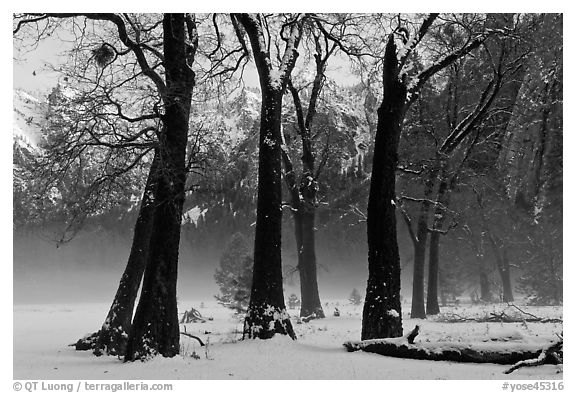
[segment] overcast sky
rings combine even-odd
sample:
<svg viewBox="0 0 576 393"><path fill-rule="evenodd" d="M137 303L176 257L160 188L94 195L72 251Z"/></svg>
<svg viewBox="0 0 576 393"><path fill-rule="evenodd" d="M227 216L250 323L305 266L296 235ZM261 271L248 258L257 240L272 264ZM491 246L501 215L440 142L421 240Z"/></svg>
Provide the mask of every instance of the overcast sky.
<svg viewBox="0 0 576 393"><path fill-rule="evenodd" d="M67 48L64 42L55 38L50 37L41 41L36 48L28 48L24 50L19 49L17 40L13 42L13 84L14 88L21 88L30 91L45 91L56 85L59 76L57 73L50 71L49 65L59 66L66 59L60 54Z"/></svg>
<svg viewBox="0 0 576 393"><path fill-rule="evenodd" d="M60 76L57 72L53 72L50 68L57 68L67 60L65 52L71 48L71 44L55 37L46 37L36 45L38 46L21 49L21 42L13 40L13 87L33 92L45 93L57 84ZM358 82L358 78L350 73L348 60L337 54L330 59L327 71L328 77L337 81L342 85L350 85ZM245 69L243 77L244 83L250 87L259 87L258 76L254 66L250 64Z"/></svg>

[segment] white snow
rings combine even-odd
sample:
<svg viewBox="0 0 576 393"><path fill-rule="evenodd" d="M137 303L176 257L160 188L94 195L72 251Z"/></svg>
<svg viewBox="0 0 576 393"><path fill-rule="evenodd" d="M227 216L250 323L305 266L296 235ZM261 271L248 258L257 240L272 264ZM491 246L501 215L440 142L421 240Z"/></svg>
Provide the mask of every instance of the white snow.
<svg viewBox="0 0 576 393"><path fill-rule="evenodd" d="M204 216L208 210L207 208L203 209L197 206L196 206L183 213L183 224L186 223L192 223L195 225L197 225L199 218Z"/></svg>
<svg viewBox="0 0 576 393"><path fill-rule="evenodd" d="M281 71L280 71L276 69L272 69L270 72L270 82L269 80L270 86L274 89L280 89L281 85L281 78L282 74Z"/></svg>
<svg viewBox="0 0 576 393"><path fill-rule="evenodd" d="M41 137L41 130L45 121L46 111L46 106L37 98L25 91L17 89L13 89L13 135L15 139L33 148L37 147Z"/></svg>
<svg viewBox="0 0 576 393"><path fill-rule="evenodd" d="M211 322L186 324L186 331L209 343L207 347L200 347L195 340L181 336L181 355L170 359L157 357L147 362L124 363L114 356L95 357L89 352L76 351L67 345L100 327L108 309L108 304L44 305L14 305L14 331L13 378L18 379L88 379L92 380L109 379L165 379L370 379L455 379L459 380L518 379L562 379L563 375L556 366L545 366L520 369L509 375L502 374L509 367L495 364L471 364L400 359L362 352L348 353L342 345L346 341L358 340L360 336L362 307L349 305L343 300L338 301L341 317L332 317L336 301L324 306L327 318L302 324L294 323L299 310L287 310L291 315L298 340L294 341L284 336L278 336L270 340L254 340L240 341L243 320L212 300L197 300L178 303L181 311L194 307L205 317L214 317ZM511 324L489 323L443 323L426 320L409 319L404 315L404 333L410 332L417 323L422 328L414 343L421 345L444 345L468 343L487 346L531 346L544 345L564 329L561 323L521 323ZM498 307L461 306L449 309L459 315L483 315ZM539 308L523 306L527 311L539 316L561 317L563 308L555 307ZM409 310L409 305L403 304L403 310ZM201 301L206 307L199 308Z"/></svg>

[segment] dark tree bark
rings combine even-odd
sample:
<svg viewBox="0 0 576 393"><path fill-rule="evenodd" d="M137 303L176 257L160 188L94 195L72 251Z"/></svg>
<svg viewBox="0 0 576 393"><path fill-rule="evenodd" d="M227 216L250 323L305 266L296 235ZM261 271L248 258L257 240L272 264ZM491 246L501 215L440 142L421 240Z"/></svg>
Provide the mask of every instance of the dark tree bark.
<svg viewBox="0 0 576 393"><path fill-rule="evenodd" d="M439 261L439 247L440 233L432 233L430 240L428 282L428 287L426 309L426 315L436 315L440 313L438 298L438 283Z"/></svg>
<svg viewBox="0 0 576 393"><path fill-rule="evenodd" d="M490 283L487 272L486 271L482 265L479 270L480 295L480 299L485 302L491 302L492 300L492 295L490 289ZM484 261L480 261L483 265Z"/></svg>
<svg viewBox="0 0 576 393"><path fill-rule="evenodd" d="M503 292L501 301L506 302L510 302L514 301L512 284L510 274L510 265L504 240L494 233L490 228L486 215L483 197L481 193L476 192L476 197L481 219L482 230L488 240L494 255L495 264L501 279Z"/></svg>
<svg viewBox="0 0 576 393"><path fill-rule="evenodd" d="M264 339L271 338L275 333L286 334L295 337L285 306L283 291L281 251L282 200L281 183L281 137L280 132L281 120L282 92L263 88L259 151L257 214L255 238L253 280L250 302L244 325L244 335L250 338L259 338Z"/></svg>
<svg viewBox="0 0 576 393"><path fill-rule="evenodd" d="M439 263L439 249L441 232L439 232L443 226L446 215L442 208L443 205L445 209L448 205L449 193L449 184L443 177L438 188L437 204L434 211L433 231L430 235L428 280L426 312L427 315L436 315L440 313L438 298L438 285Z"/></svg>
<svg viewBox="0 0 576 393"><path fill-rule="evenodd" d="M384 61L384 94L382 103L378 110L378 117L367 216L368 252L368 262L369 274L363 311L362 330L361 336L362 340L387 337L398 337L402 335L402 327L400 293L400 265L397 240L395 194L396 170L398 159L398 147L402 121L405 113L406 87L398 78L399 66L396 54L396 47L393 35L389 35L387 42Z"/></svg>
<svg viewBox="0 0 576 393"><path fill-rule="evenodd" d="M159 164L158 158L155 154L150 170L144 192L137 220L135 225L132 245L129 258L114 299L106 318L98 334L97 346L94 353L100 354L103 352L110 355L124 355L131 325L135 302L146 265L149 248L155 208L156 181Z"/></svg>
<svg viewBox="0 0 576 393"><path fill-rule="evenodd" d="M485 264L484 247L483 245L484 241L482 232L477 238L468 226L464 226L463 228L467 236L473 252L476 256L477 270L480 288L480 300L487 302L492 302L492 297L488 272Z"/></svg>
<svg viewBox="0 0 576 393"><path fill-rule="evenodd" d="M317 266L315 248L315 220L317 205L318 179L323 168L322 163L317 169L315 163L316 159L311 134L312 123L317 111L317 101L323 86L327 61L336 47L336 43L323 55L319 41L319 37L315 36L317 52L314 56L316 65L316 73L306 114L305 116L299 93L290 80L287 83L293 98L297 119L298 131L302 144L302 153L301 157L302 169L298 182L291 159L287 152L283 151L282 155L285 171L284 179L289 190L291 211L294 219L296 244L298 259L298 271L300 276L301 298L300 316L304 318L312 315L316 318L324 318L325 315L320 301L317 278ZM326 157L321 157L322 161Z"/></svg>
<svg viewBox="0 0 576 393"><path fill-rule="evenodd" d="M300 211L301 208L293 214L295 222L296 240L296 244L298 248L298 270L300 275L301 303L300 317L306 317L314 314L316 318L324 318L325 316L320 300L317 281L317 273L315 249L315 231L314 227L315 221L315 208L310 211Z"/></svg>
<svg viewBox="0 0 576 393"><path fill-rule="evenodd" d="M154 227L151 234L149 255L145 273L142 291L128 340L125 361L142 359L159 354L166 357L171 357L179 353L179 329L176 294L178 256L180 237L180 229L186 177L187 173L185 161L192 90L194 86L194 73L190 67L192 63L197 42L194 23L190 15L178 14L165 14L163 19L164 41L164 65L166 72L166 91L163 98L165 111L162 117L163 131L160 135L158 154L161 165L159 171L154 218Z"/></svg>
<svg viewBox="0 0 576 393"><path fill-rule="evenodd" d="M411 314L411 318L426 318L424 288L424 280L425 258L428 236L428 226L430 206L429 200L433 192L436 178L438 172L436 168L432 168L425 183L424 196L425 201L421 202L417 223L416 237L413 240L414 252L413 285L412 297Z"/></svg>
<svg viewBox="0 0 576 393"><path fill-rule="evenodd" d="M416 78L412 79L415 83L409 83L408 75L401 72L403 67L438 15L433 13L425 18L416 34L403 49L401 56L397 54L394 34L389 35L384 56L383 79L384 94L382 103L378 110L378 116L368 208L367 227L368 225L369 273L363 316L362 339L396 337L402 334L400 302L400 271L396 228L395 205L395 174L398 158L398 144L404 117L408 108L417 98L424 84L435 74L480 46L487 39L487 34L481 34L467 42L463 47L445 56L419 73ZM412 316L423 314L424 296L420 297L421 305Z"/></svg>
<svg viewBox="0 0 576 393"><path fill-rule="evenodd" d="M494 254L497 269L501 279L503 292L502 297L502 302L513 302L514 299L510 274L510 265L506 249L503 241L499 238L491 233L488 233L488 238Z"/></svg>
<svg viewBox="0 0 576 393"><path fill-rule="evenodd" d="M504 249L501 267L499 269L502 281L503 287L503 299L502 297L503 302L513 302L514 300L512 285L510 273L510 263L508 257L507 251Z"/></svg>
<svg viewBox="0 0 576 393"><path fill-rule="evenodd" d="M273 73L269 52L266 48L262 23L260 16L244 14L231 15L240 22L249 37L256 66L258 71L262 95L259 147L258 190L254 256L253 279L250 302L244 324L244 337L266 339L273 337L277 333L286 334L296 339L285 305L283 291L281 249L282 197L281 179L282 151L281 120L282 100L290 74L296 62L298 45L302 34L301 19L293 22L280 67L280 71Z"/></svg>
<svg viewBox="0 0 576 393"><path fill-rule="evenodd" d="M429 261L427 306L426 315L435 315L439 313L438 296L439 246L441 230L446 214L445 210L449 203L451 193L454 188L460 172L464 163L468 158L478 140L478 133L467 148L462 161L449 177L448 172L448 160L456 150L460 148L465 140L480 124L487 114L502 86L502 74L495 73L483 91L473 111L465 117L462 121L455 125L438 152L437 166L440 174L440 182L437 193L429 252ZM450 125L456 124L456 117L447 120ZM454 108L458 107L455 102Z"/></svg>

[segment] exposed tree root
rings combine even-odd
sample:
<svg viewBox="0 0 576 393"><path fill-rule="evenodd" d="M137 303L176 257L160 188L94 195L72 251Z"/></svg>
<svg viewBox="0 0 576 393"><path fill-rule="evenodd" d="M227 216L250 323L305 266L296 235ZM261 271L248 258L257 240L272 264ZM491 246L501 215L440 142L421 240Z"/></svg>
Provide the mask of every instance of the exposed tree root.
<svg viewBox="0 0 576 393"><path fill-rule="evenodd" d="M509 374L518 369L524 367L533 367L542 365L547 364L552 364L554 365L563 364L563 339L547 348L542 350L538 357L536 358L520 361L515 364L510 368L503 372L506 374Z"/></svg>
<svg viewBox="0 0 576 393"><path fill-rule="evenodd" d="M302 322L307 323L311 320L316 319L317 317L316 313L313 313L307 316L299 318Z"/></svg>
<svg viewBox="0 0 576 393"><path fill-rule="evenodd" d="M93 350L97 348L99 340L99 332L95 332L87 335L77 341L76 343L70 344L67 346L73 346L77 350L83 351L88 350Z"/></svg>

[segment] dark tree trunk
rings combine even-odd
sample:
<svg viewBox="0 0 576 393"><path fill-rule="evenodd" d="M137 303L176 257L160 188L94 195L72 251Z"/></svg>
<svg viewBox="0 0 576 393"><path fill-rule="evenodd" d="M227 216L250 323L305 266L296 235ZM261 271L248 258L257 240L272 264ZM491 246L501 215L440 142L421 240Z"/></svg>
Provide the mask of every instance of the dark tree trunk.
<svg viewBox="0 0 576 393"><path fill-rule="evenodd" d="M440 313L438 298L438 284L439 262L439 253L440 233L433 232L430 237L429 260L428 282L428 286L426 310L426 315L436 315Z"/></svg>
<svg viewBox="0 0 576 393"><path fill-rule="evenodd" d="M494 254L497 269L501 279L502 285L502 302L513 302L514 300L512 287L510 273L510 266L506 248L504 243L501 239L490 233L488 233L488 238Z"/></svg>
<svg viewBox="0 0 576 393"><path fill-rule="evenodd" d="M315 159L309 154L303 154L302 160L306 170L300 180L300 186L296 186L296 178L291 160L287 153L283 151L282 155L286 172L284 177L290 192L291 206L294 222L295 237L297 250L301 292L301 304L300 317L308 317L314 314L316 319L325 317L320 300L317 281L317 270L315 250L315 224L317 183L311 174ZM311 151L305 148L305 152Z"/></svg>
<svg viewBox="0 0 576 393"><path fill-rule="evenodd" d="M510 272L510 265L508 257L506 250L503 250L502 257L502 262L501 267L499 270L502 282L503 288L503 295L502 302L513 302L514 300Z"/></svg>
<svg viewBox="0 0 576 393"><path fill-rule="evenodd" d="M301 157L302 169L298 186L296 182L296 176L291 159L286 151L282 153L285 169L285 179L291 200L290 204L292 209L295 225L295 231L301 291L301 304L300 317L324 318L325 314L322 308L318 290L316 257L315 252L315 237L314 228L317 202L318 183L317 179L322 168L315 169L315 157L313 139L311 135L311 128L316 112L318 98L324 84L326 64L332 50L323 57L321 47L317 45L317 52L314 56L316 64L316 72L306 114L305 116L299 90L294 87L290 79L288 85L293 98L300 138L302 143L302 153ZM318 36L315 43L319 43Z"/></svg>
<svg viewBox="0 0 576 393"><path fill-rule="evenodd" d="M253 52L255 64L258 71L262 98L259 146L258 190L252 290L250 301L244 324L243 337L266 339L273 337L277 333L286 334L295 339L295 335L284 303L282 273L281 246L282 212L282 194L281 181L282 147L281 127L282 101L288 79L298 57L297 48L302 35L302 20L297 19L291 24L289 37L285 38L286 48L281 60L280 71L273 72L270 54L264 44L265 40L262 21L259 16L244 14L233 14L232 18L240 22L248 35Z"/></svg>
<svg viewBox="0 0 576 393"><path fill-rule="evenodd" d="M427 315L436 315L440 312L438 300L438 285L439 263L439 249L441 233L436 231L441 230L447 213L442 209L448 207L449 201L449 195L450 189L448 181L444 178L444 168L441 173L441 179L436 200L437 204L434 211L433 231L430 236L429 256L428 285L426 312ZM450 183L454 185L455 176Z"/></svg>
<svg viewBox="0 0 576 393"><path fill-rule="evenodd" d="M150 170L144 192L137 220L135 225L132 245L129 258L114 299L104 323L98 334L97 346L95 350L97 354L105 353L111 355L124 355L126 347L128 334L130 330L135 302L146 265L149 248L155 208L156 180L159 163L158 156L155 154Z"/></svg>
<svg viewBox="0 0 576 393"><path fill-rule="evenodd" d="M378 121L375 142L372 173L367 213L368 255L369 274L362 320L362 340L390 337L398 337L402 335L402 324L400 296L400 265L397 239L395 194L396 170L398 159L398 146L402 123L405 113L406 87L398 78L399 71L394 36L390 34L386 47L384 63L384 94L382 103L378 110Z"/></svg>
<svg viewBox="0 0 576 393"><path fill-rule="evenodd" d="M300 317L306 317L315 314L315 318L324 318L325 316L320 300L317 281L317 271L315 249L315 235L314 231L315 219L315 208L311 208L310 211L305 211L302 207L293 213L294 217L296 237L296 243L298 250L298 270L300 275L301 303Z"/></svg>
<svg viewBox="0 0 576 393"><path fill-rule="evenodd" d="M253 281L250 302L244 325L244 336L250 338L269 339L276 333L287 334L295 338L294 332L285 307L283 292L281 250L282 200L281 177L281 125L282 91L273 89L264 84L262 92L262 99L259 152L257 215L256 224L253 275Z"/></svg>
<svg viewBox="0 0 576 393"><path fill-rule="evenodd" d="M413 243L414 247L413 291L412 295L411 318L426 318L424 294L424 280L425 258L428 234L428 226L430 206L429 200L434 188L434 183L438 172L436 168L432 168L425 183L424 196L425 201L421 203L419 215L418 214L416 239Z"/></svg>
<svg viewBox="0 0 576 393"><path fill-rule="evenodd" d="M417 225L418 228L417 233L418 239L414 244L413 284L412 293L411 313L410 314L411 318L425 318L426 314L425 310L424 295L424 280L425 256L427 241L427 222L421 216Z"/></svg>
<svg viewBox="0 0 576 393"><path fill-rule="evenodd" d="M164 64L166 72L165 112L162 118L164 128L159 139L159 157L161 165L159 175L153 228L150 241L150 249L144 279L142 291L128 340L125 360L145 359L158 354L167 357L171 357L179 353L179 329L176 292L180 231L186 176L187 172L185 162L192 89L194 85L194 74L189 65L189 50L185 25L186 21L184 14L165 14L163 22L164 36Z"/></svg>
<svg viewBox="0 0 576 393"><path fill-rule="evenodd" d="M490 283L487 272L485 270L483 266L482 266L479 271L480 291L480 299L485 302L491 302L492 300L492 295L490 291ZM485 262L481 261L482 265Z"/></svg>

